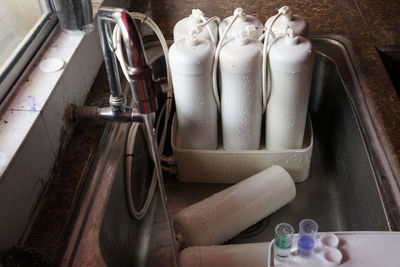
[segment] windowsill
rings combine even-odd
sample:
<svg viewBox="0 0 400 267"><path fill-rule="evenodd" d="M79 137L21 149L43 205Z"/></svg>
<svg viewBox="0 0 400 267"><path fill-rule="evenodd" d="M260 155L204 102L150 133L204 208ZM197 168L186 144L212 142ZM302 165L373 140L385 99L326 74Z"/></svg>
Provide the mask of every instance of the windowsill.
<svg viewBox="0 0 400 267"><path fill-rule="evenodd" d="M75 36L64 34L58 27L56 34L46 50L35 66L31 69L31 73L26 77L24 82L19 87L15 95L8 105L0 120L0 177L4 177L6 172L17 152L34 125L43 119L47 103L57 84L67 68L69 67L69 63L75 51L85 36ZM45 72L39 67L41 63L50 58L62 61L64 65L61 70L54 72ZM48 146L54 157L57 151L54 151L56 145L49 142ZM50 130L45 128L45 132L50 134ZM47 137L51 142L51 136Z"/></svg>
<svg viewBox="0 0 400 267"><path fill-rule="evenodd" d="M1 182L15 156L32 128L38 121L43 120L45 131L48 135L49 142L48 146L55 158L57 151L57 141L53 140L51 130L45 126L52 127L45 118L46 107L53 93L56 89L63 75L69 72L70 62L83 39L86 39L93 35L97 35L94 31L87 36L81 35L69 35L60 30L58 25L54 31L55 33L44 52L31 69L29 74L24 77L24 81L19 84L15 94L9 102L0 117L0 182ZM84 89L77 80L74 85L79 87L82 92L74 96L70 95L70 102L78 105L82 103L87 93L90 88L91 84L86 84ZM49 72L42 70L41 63L49 59L55 59L63 64L63 67L57 71ZM92 0L94 15L101 6L102 0ZM93 53L92 58L86 58L86 60L92 60L94 56L98 57L99 54ZM83 70L79 74L83 76L88 70ZM64 88L68 91L73 91L73 88ZM99 66L95 66L96 74ZM86 55L76 55L84 58ZM96 46L96 43L90 44ZM89 80L93 81L94 77Z"/></svg>
<svg viewBox="0 0 400 267"><path fill-rule="evenodd" d="M51 174L59 149L72 131L72 127L63 118L66 108L73 104L78 105L82 104L96 76L102 62L102 58L98 35L96 31L84 36L75 36L69 35L56 28L55 33L43 53L20 84L0 118L0 213L3 218L0 222L0 228L8 231L4 233L0 229L0 247L8 244L17 242L25 228L37 201L51 177ZM51 58L64 62L62 69L54 72L46 72L41 69L41 63Z"/></svg>
<svg viewBox="0 0 400 267"><path fill-rule="evenodd" d="M41 54L36 60L29 72L19 84L17 89L0 113L0 212L2 219L0 223L0 247L17 243L29 221L33 210L46 185L50 180L52 170L61 147L72 131L72 127L64 119L65 110L72 104L82 105L103 61L97 27L91 34L75 36L64 33L57 26L54 33ZM50 58L55 58L59 62L64 61L63 67L57 71L51 72L42 71L41 63ZM122 0L104 0L105 5L127 8L130 1ZM98 9L103 4L103 0L92 0L93 9L96 14Z"/></svg>

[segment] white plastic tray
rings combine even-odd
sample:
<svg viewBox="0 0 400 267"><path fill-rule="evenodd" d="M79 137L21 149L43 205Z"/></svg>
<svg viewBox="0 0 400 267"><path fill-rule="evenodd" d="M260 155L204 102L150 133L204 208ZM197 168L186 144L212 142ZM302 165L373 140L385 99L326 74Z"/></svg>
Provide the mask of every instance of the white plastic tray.
<svg viewBox="0 0 400 267"><path fill-rule="evenodd" d="M335 234L339 239L338 245L330 244L331 245L324 244L318 239L314 256L307 259L302 258L296 254L296 247L298 235L294 236L293 241L292 256L290 261L285 263L274 262L273 251L273 247L274 239L270 244L268 255L268 267L273 266L285 266L289 267L300 266L322 266L365 267L375 267L379 266L392 267L400 266L400 232L336 232ZM333 233L320 233L320 237ZM340 253L340 259L339 255L335 253Z"/></svg>
<svg viewBox="0 0 400 267"><path fill-rule="evenodd" d="M308 117L302 149L278 150L267 150L262 147L258 150L224 150L220 145L217 150L204 150L186 149L181 147L176 117L176 114L173 119L171 133L171 144L174 157L176 161L178 174L177 179L183 182L200 183L236 183L274 165L278 165L286 169L292 177L295 182L301 182L307 179L309 174L313 144L313 134L311 121Z"/></svg>

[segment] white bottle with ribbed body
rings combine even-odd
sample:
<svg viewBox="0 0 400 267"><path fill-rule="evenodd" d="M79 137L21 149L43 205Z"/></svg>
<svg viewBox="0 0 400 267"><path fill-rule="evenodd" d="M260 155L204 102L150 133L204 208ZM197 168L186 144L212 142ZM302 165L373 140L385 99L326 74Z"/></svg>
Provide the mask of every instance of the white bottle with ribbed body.
<svg viewBox="0 0 400 267"><path fill-rule="evenodd" d="M193 9L192 14L188 17L182 19L176 23L173 30L174 42L184 39L189 35L193 28L195 28L199 25L203 23L200 16L204 17L204 13L198 9ZM209 30L213 33L214 40L218 40L218 26L216 22L211 22L205 27L203 31L198 34L198 37L212 41Z"/></svg>
<svg viewBox="0 0 400 267"><path fill-rule="evenodd" d="M212 66L215 47L210 41L195 37L188 37L177 42L172 45L169 51L170 66L174 88L174 94L178 123L178 129L182 147L189 149L216 149L218 141L217 120L217 108L213 94L212 83Z"/></svg>
<svg viewBox="0 0 400 267"><path fill-rule="evenodd" d="M306 121L308 104L315 56L312 50L312 44L308 39L298 36L294 36L293 31L289 30L286 36L278 39L272 46L269 53L269 65L271 72L270 81L271 83L269 100L267 104L266 115L266 148L271 150L276 149L296 149L302 147Z"/></svg>
<svg viewBox="0 0 400 267"><path fill-rule="evenodd" d="M216 245L224 243L239 233L282 207L294 199L296 194L296 187L291 177L287 171L279 166L272 166L232 186L178 212L174 218L174 227L177 238L183 247L192 246L197 246Z"/></svg>
<svg viewBox="0 0 400 267"><path fill-rule="evenodd" d="M279 10L282 14L275 22L271 29L275 36L277 38L285 35L287 27L293 29L296 36L302 36L306 37L308 33L308 27L307 23L304 18L298 15L292 13L292 10L287 6L282 6ZM265 24L265 29L273 22L275 16L269 18Z"/></svg>
<svg viewBox="0 0 400 267"><path fill-rule="evenodd" d="M262 87L261 76L262 54L262 44L258 40L247 37L236 37L227 42L221 50L219 60L220 79L221 105L222 140L224 149L229 150L254 150L259 148L260 144L262 117Z"/></svg>
<svg viewBox="0 0 400 267"><path fill-rule="evenodd" d="M253 27L251 28L256 29L250 33L250 37L258 39L262 34L263 32L263 25L256 17L249 15L247 15L242 12L243 15L238 17L234 23L227 34L226 38L228 39L234 37L238 35L244 30L248 27ZM230 23L233 19L235 15L233 15L226 18L220 23L218 31L219 31L219 35L222 39L223 34Z"/></svg>

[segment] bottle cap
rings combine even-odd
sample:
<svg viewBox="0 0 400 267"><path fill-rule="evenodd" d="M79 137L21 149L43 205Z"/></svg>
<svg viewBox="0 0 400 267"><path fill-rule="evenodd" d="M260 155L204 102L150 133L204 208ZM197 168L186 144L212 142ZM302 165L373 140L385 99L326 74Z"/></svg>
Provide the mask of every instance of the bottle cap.
<svg viewBox="0 0 400 267"><path fill-rule="evenodd" d="M278 13L282 14L288 21L292 21L293 19L293 15L292 11L289 6L282 6L278 11Z"/></svg>
<svg viewBox="0 0 400 267"><path fill-rule="evenodd" d="M288 26L286 29L285 44L288 45L297 45L299 41L298 36L295 36L294 30L290 27Z"/></svg>
<svg viewBox="0 0 400 267"><path fill-rule="evenodd" d="M200 9L192 9L192 14L188 17L193 21L191 22L197 23L195 24L201 23L201 17L205 15L204 14Z"/></svg>

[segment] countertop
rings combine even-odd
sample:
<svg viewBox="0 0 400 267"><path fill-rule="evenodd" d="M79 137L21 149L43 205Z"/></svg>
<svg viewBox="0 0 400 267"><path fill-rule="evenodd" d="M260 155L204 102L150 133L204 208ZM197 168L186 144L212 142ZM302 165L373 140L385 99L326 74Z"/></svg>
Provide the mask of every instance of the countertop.
<svg viewBox="0 0 400 267"><path fill-rule="evenodd" d="M193 8L199 8L209 17L216 15L222 19L232 14L235 8L242 7L246 13L255 16L263 21L276 13L278 8L285 5L289 5L295 13L305 18L309 24L310 35L341 35L351 42L362 77L362 89L365 95L372 119L390 158L394 159L393 164L399 168L400 147L400 99L397 95L376 50L376 46L383 46L400 44L400 1L366 0L340 0L322 1L318 0L270 1L211 1L199 0L195 1L161 0L134 0L130 10L145 13L153 18L166 36L172 36L173 27L177 21L189 15ZM41 251L54 266L59 261L65 247L81 188L85 181L85 172L87 168L99 141L104 124L94 124L80 123L60 160L64 164L59 164L55 171L54 178L43 198L44 200L37 214L36 220L32 227L31 234L25 238L24 246ZM92 89L92 95L86 104L106 104L108 87L103 68ZM105 101L100 101L99 97L93 97L100 91Z"/></svg>

